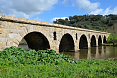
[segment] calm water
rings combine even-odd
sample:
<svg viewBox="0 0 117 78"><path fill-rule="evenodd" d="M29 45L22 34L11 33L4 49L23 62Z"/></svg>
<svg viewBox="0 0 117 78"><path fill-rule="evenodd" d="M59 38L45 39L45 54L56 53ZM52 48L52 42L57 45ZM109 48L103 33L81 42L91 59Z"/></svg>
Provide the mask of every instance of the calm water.
<svg viewBox="0 0 117 78"><path fill-rule="evenodd" d="M93 47L89 49L82 49L76 52L61 52L61 54L64 54L69 55L76 59L102 59L113 58L117 58L117 47L107 46L100 46L98 47Z"/></svg>
<svg viewBox="0 0 117 78"><path fill-rule="evenodd" d="M82 49L76 52L60 52L60 54L70 55L71 56L76 59L102 59L113 58L117 58L117 47L107 46L100 46L98 47L93 47L89 49ZM18 46L21 47L25 49L28 49L28 46L26 45L22 45Z"/></svg>

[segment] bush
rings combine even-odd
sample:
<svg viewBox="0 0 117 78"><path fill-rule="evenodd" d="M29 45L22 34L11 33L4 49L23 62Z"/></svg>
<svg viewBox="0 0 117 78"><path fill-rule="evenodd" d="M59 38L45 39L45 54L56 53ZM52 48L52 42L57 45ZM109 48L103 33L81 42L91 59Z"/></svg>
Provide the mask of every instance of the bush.
<svg viewBox="0 0 117 78"><path fill-rule="evenodd" d="M112 43L114 38L113 35L110 35L107 40L108 43ZM115 37L115 41L117 44L117 37Z"/></svg>
<svg viewBox="0 0 117 78"><path fill-rule="evenodd" d="M44 64L48 63L52 63L57 64L61 63L65 61L72 63L75 63L75 59L72 58L72 57L65 55L61 55L57 53L55 53L57 52L51 49L44 50L40 50L36 52L35 50L30 50L32 49L24 50L23 48L9 47L11 48L7 48L2 51L0 51L0 64L3 65L8 65L23 64L23 65L30 64L37 65L41 63L45 63Z"/></svg>
<svg viewBox="0 0 117 78"><path fill-rule="evenodd" d="M0 51L0 78L117 78L117 61L112 61L112 59L105 60L101 60L95 59L97 60L78 59L74 59L69 56L65 55L61 55L55 52L54 50L50 49L44 50L40 50L36 52L35 50L30 50L32 49L27 50L21 49L23 48L9 47L11 48L7 48L2 51Z"/></svg>

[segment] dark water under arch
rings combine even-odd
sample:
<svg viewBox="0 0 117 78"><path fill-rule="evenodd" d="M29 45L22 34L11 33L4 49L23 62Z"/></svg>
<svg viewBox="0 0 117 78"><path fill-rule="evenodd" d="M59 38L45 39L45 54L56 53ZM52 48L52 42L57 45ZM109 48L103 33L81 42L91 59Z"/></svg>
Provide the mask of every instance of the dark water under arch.
<svg viewBox="0 0 117 78"><path fill-rule="evenodd" d="M25 36L24 37L24 38L27 43L28 47L26 48L35 49L36 51L39 50L45 50L50 48L49 42L45 36L41 33L37 32L32 32L30 33ZM20 46L20 45L19 44L19 46Z"/></svg>

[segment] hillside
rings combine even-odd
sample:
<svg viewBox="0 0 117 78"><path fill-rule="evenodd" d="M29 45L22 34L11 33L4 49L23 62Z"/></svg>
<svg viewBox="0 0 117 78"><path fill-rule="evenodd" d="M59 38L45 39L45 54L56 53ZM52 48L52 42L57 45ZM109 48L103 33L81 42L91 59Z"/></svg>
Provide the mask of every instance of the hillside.
<svg viewBox="0 0 117 78"><path fill-rule="evenodd" d="M53 21L53 23L65 25L70 26L81 28L89 29L93 30L102 31L107 31L108 29L109 28L115 24L116 22L117 24L117 15L109 14L111 15L104 15L106 16L100 15L81 15L83 16L79 15L81 16L76 15L72 16L69 16L69 18L62 19L58 19L55 21Z"/></svg>

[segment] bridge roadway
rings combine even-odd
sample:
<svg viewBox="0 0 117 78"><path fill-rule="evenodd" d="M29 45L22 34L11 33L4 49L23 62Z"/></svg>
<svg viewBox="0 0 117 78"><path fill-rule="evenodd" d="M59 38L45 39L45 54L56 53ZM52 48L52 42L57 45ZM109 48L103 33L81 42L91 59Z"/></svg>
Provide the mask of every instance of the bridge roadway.
<svg viewBox="0 0 117 78"><path fill-rule="evenodd" d="M0 14L0 50L2 50L7 47L13 46L18 47L19 43L23 38L25 39L27 43L29 48L37 50L47 49L48 48L56 50L57 52L72 51L76 51L82 48L89 48L94 46L98 46L106 42L107 39L110 34L111 33L97 31L85 29L73 27L62 25L50 23L39 21L27 19L21 18L10 16Z"/></svg>

